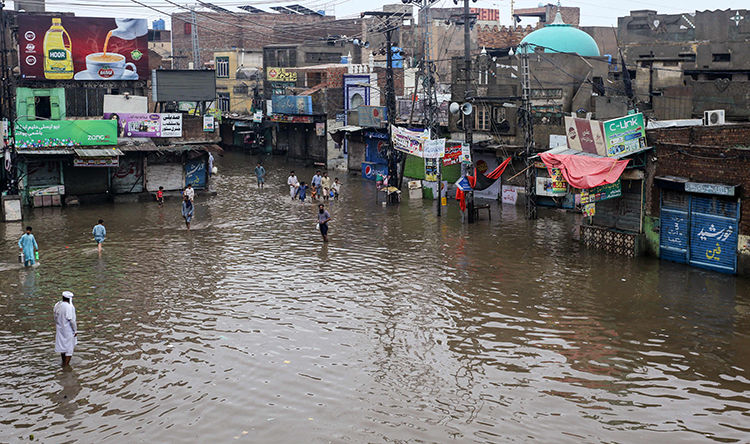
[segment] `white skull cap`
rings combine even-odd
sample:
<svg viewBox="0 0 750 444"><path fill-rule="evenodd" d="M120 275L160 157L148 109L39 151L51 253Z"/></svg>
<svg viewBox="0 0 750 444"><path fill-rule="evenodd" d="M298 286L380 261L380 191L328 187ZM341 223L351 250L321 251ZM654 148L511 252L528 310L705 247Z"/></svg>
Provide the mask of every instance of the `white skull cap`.
<svg viewBox="0 0 750 444"><path fill-rule="evenodd" d="M73 298L74 294L72 292L68 291L64 291L62 294L63 297L68 298Z"/></svg>

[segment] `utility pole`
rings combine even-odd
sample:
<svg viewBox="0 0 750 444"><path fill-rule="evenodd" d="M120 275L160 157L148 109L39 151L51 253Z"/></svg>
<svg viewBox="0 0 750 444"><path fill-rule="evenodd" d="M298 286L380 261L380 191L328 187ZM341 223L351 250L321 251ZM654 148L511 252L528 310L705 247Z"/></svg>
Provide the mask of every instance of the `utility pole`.
<svg viewBox="0 0 750 444"><path fill-rule="evenodd" d="M0 79L2 82L2 89L0 92L2 103L0 106L0 118L8 124L8 144L3 146L3 152L5 159L5 165L10 165L10 171L6 170L8 174L8 181L7 186L9 194L14 195L18 194L17 168L17 156L15 152L15 108L12 71L9 62L8 54L6 17L4 13L5 4L5 0L0 0L0 62L1 66Z"/></svg>
<svg viewBox="0 0 750 444"><path fill-rule="evenodd" d="M200 69L201 64L200 61L200 51L198 33L197 18L195 10L195 5L191 9L191 34L193 53L193 61L194 65L193 69Z"/></svg>
<svg viewBox="0 0 750 444"><path fill-rule="evenodd" d="M526 201L526 218L532 220L537 218L535 171L531 158L534 145L533 117L531 113L529 53L530 47L527 42L518 47L521 56L522 86L522 96L521 121L524 131L525 163L526 171L525 175Z"/></svg>
<svg viewBox="0 0 750 444"><path fill-rule="evenodd" d="M470 23L471 17L469 4L470 0L464 0L463 14L464 26L464 65L465 97L464 102L469 104L473 100L472 87L471 83L472 79L471 39L470 36ZM465 142L468 146L469 152L471 155L471 146L473 142L473 114L469 114L464 117L465 137ZM474 195L473 190L466 191L466 201L468 217L468 223L474 223ZM468 175L470 166L462 163L462 178Z"/></svg>
<svg viewBox="0 0 750 444"><path fill-rule="evenodd" d="M405 155L393 149L392 138L392 129L396 114L396 107L395 86L393 70L393 53L392 49L393 45L392 37L394 32L399 28L400 23L391 24L389 18L396 16L400 21L407 17L411 17L411 13L385 12L374 11L361 13L361 17L372 16L381 18L383 26L380 30L376 31L384 33L386 38L387 53L386 62L386 84L385 88L386 100L386 105L388 117L388 149L387 153L388 161L388 171L392 181L395 177L395 185L400 191L403 177L401 169L401 160ZM397 199L397 193L393 193L392 196ZM388 186L393 186L390 181Z"/></svg>

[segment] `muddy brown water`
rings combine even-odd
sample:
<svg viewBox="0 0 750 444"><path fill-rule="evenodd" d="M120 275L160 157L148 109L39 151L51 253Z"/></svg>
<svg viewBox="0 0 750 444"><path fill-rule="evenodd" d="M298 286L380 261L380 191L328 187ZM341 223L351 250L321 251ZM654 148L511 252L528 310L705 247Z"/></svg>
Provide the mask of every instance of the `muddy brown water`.
<svg viewBox="0 0 750 444"><path fill-rule="evenodd" d="M269 172L265 190L257 190L253 173L256 157L229 153L217 160L216 197L198 198L192 231L185 231L178 200L168 201L161 211L155 203L30 210L23 225L32 224L41 250L40 266L26 270L17 265L17 246L22 224L0 224L3 240L0 259L0 441L60 443L190 443L217 442L276 443L494 443L517 442L594 443L750 442L750 293L748 280L643 258L630 260L583 248L571 239L572 216L545 210L538 221L526 222L520 208L492 204L492 220L463 225L455 203L438 222L432 202L405 200L399 207L376 204L374 183L334 172L344 183L341 201L326 204L332 216L329 245L323 245L315 227L315 205L290 203L285 179L292 167L308 182L314 171L271 158L263 159ZM80 332L71 372L62 372L55 352L52 307L63 290L74 291ZM92 241L91 228L102 217L109 235L100 258Z"/></svg>

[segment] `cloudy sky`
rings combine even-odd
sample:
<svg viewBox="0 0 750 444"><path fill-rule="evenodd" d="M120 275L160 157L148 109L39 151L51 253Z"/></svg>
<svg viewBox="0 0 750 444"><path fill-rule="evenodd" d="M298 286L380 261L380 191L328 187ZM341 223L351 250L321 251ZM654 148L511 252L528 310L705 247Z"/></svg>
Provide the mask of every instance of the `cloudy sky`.
<svg viewBox="0 0 750 444"><path fill-rule="evenodd" d="M727 9L750 8L750 0L714 0L709 2L694 0L658 0L654 2L641 0L613 1L588 0L584 1L564 1L562 6L572 6L581 8L581 25L604 26L616 25L617 17L627 15L631 9L654 9L662 13L681 13L709 9ZM176 12L184 12L186 7L196 3L174 0L46 0L47 11L70 11L82 16L119 17L137 17L152 20L159 18L168 19L169 15ZM251 5L268 11L270 6L293 4L299 4L316 11L324 10L329 14L335 13L336 17L354 17L364 10L377 10L385 3L394 3L394 0L333 0L329 1L313 0L304 0L285 2L262 0L212 0L213 4L233 9L241 5ZM499 9L501 13L501 24L510 24L511 0L479 0L471 6L483 8ZM515 8L526 8L539 6L540 1L516 0ZM454 7L452 0L440 0L433 7ZM41 0L25 0L29 2L35 2Z"/></svg>

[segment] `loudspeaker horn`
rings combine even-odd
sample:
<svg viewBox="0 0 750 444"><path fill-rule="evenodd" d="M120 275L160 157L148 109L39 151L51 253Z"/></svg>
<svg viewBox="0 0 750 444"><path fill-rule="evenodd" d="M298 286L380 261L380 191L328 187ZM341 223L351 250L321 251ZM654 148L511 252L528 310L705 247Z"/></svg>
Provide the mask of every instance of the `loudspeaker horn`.
<svg viewBox="0 0 750 444"><path fill-rule="evenodd" d="M473 108L472 104L467 102L461 105L460 110L464 115L470 115L472 112Z"/></svg>
<svg viewBox="0 0 750 444"><path fill-rule="evenodd" d="M461 106L457 103L456 102L452 102L449 106L449 110L451 114L457 114L460 110Z"/></svg>

